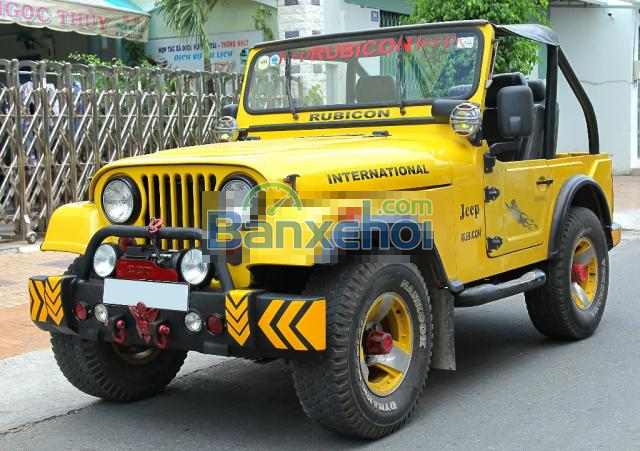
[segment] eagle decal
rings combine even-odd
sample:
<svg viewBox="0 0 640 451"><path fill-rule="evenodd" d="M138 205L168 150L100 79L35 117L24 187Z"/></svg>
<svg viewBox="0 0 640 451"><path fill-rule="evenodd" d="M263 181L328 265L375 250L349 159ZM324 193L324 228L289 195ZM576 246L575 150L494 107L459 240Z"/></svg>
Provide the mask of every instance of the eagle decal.
<svg viewBox="0 0 640 451"><path fill-rule="evenodd" d="M517 223L529 230L537 230L538 226L534 220L529 217L526 213L521 210L514 198L509 204L505 202L505 206Z"/></svg>

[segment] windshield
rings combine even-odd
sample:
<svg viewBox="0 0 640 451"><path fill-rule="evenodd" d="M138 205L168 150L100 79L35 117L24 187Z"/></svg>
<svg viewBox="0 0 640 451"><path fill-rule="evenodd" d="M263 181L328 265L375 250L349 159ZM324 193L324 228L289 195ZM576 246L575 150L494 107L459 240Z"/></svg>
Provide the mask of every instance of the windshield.
<svg viewBox="0 0 640 451"><path fill-rule="evenodd" d="M310 111L376 105L403 105L431 103L435 98L469 98L475 91L482 51L482 35L475 29L442 32L409 31L375 35L363 40L349 40L319 41L311 45L290 46L258 52L251 64L245 91L245 108L251 113Z"/></svg>

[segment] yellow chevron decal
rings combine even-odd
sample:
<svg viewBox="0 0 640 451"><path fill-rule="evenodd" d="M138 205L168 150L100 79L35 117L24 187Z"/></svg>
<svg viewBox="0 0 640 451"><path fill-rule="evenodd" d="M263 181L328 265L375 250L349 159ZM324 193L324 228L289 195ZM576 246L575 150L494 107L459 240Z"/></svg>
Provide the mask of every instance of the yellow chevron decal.
<svg viewBox="0 0 640 451"><path fill-rule="evenodd" d="M325 300L319 300L313 302L302 318L300 319L295 327L314 349L318 351L326 349L326 304Z"/></svg>
<svg viewBox="0 0 640 451"><path fill-rule="evenodd" d="M62 286L62 281L66 276L53 276L48 278L40 277L29 279L29 290L31 319L34 321L45 322L50 318L56 325L60 325L64 315L61 292Z"/></svg>
<svg viewBox="0 0 640 451"><path fill-rule="evenodd" d="M237 343L242 346L250 336L250 328L248 320L248 301L249 295L253 292L250 290L232 290L227 295L225 304L226 314L227 330Z"/></svg>
<svg viewBox="0 0 640 451"><path fill-rule="evenodd" d="M291 329L291 323L298 312L303 306L304 301L291 301L289 305L278 322L277 327L283 335L284 337L295 350L302 351L308 350Z"/></svg>
<svg viewBox="0 0 640 451"><path fill-rule="evenodd" d="M326 304L325 299L314 301L294 301L275 300L271 301L259 320L258 325L266 337L276 349L292 349L298 351L308 351L308 347L302 342L301 338L305 340L314 350L319 351L326 349ZM281 313L279 320L274 324L274 319ZM276 330L280 333L287 343L281 339ZM296 322L296 316L302 315Z"/></svg>
<svg viewBox="0 0 640 451"><path fill-rule="evenodd" d="M277 335L270 324L284 302L283 300L273 300L269 305L258 322L258 324L261 329L273 346L278 349L287 349L287 347Z"/></svg>

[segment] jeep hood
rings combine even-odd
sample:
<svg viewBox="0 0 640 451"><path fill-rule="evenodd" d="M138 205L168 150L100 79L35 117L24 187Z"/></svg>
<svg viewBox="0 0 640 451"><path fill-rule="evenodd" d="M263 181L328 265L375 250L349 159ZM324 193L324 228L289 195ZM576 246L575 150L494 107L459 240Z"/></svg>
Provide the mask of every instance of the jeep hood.
<svg viewBox="0 0 640 451"><path fill-rule="evenodd" d="M298 187L302 190L397 190L447 185L451 183L451 169L448 160L452 148L463 148L461 144L453 140L435 136L431 137L422 135L413 137L357 135L323 136L243 141L213 144L162 151L157 153L119 160L103 168L93 180L98 179L102 172L116 168L145 165L210 164L250 168L261 174L269 181L280 181L289 174L299 174Z"/></svg>

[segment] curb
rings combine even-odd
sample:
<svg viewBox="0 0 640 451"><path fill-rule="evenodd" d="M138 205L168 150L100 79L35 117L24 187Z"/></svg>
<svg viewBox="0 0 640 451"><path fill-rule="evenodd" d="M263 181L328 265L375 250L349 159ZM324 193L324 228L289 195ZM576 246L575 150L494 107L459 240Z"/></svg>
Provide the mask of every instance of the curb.
<svg viewBox="0 0 640 451"><path fill-rule="evenodd" d="M3 255L17 253L29 253L36 252L40 251L40 247L42 243L42 240L38 240L35 244L30 245L25 242L13 242L5 243L5 245L0 245L0 255Z"/></svg>

